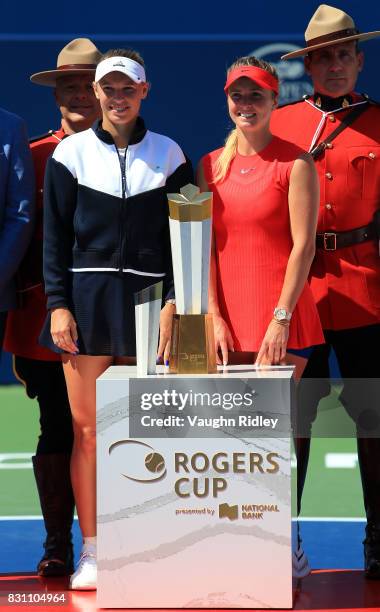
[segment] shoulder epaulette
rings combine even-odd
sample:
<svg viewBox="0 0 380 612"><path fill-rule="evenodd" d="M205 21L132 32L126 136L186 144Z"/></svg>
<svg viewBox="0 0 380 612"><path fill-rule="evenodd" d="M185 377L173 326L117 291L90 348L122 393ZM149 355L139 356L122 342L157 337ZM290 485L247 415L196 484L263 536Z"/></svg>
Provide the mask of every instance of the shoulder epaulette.
<svg viewBox="0 0 380 612"><path fill-rule="evenodd" d="M34 136L29 139L29 143L31 144L40 140L50 137L54 134L54 130L49 130L48 132L38 136Z"/></svg>
<svg viewBox="0 0 380 612"><path fill-rule="evenodd" d="M282 108L300 103L309 98L310 98L310 95L306 95L299 99L295 100L278 106L277 108L281 109Z"/></svg>

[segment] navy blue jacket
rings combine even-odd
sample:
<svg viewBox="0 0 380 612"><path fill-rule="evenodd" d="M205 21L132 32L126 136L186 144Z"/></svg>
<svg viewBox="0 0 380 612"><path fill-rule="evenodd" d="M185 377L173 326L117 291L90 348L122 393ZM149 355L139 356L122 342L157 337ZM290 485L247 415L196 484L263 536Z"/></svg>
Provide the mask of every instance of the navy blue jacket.
<svg viewBox="0 0 380 612"><path fill-rule="evenodd" d="M139 119L125 154L119 156L111 135L100 127L87 130L64 139L57 147L47 165L44 192L44 268L45 290L48 297L48 309L70 306L70 279L72 273L81 272L114 271L152 277L152 284L162 278L164 285L164 296L168 298L174 296L174 288L170 246L167 193L177 192L185 185L193 180L192 168L178 145L169 138L146 130L143 121Z"/></svg>
<svg viewBox="0 0 380 612"><path fill-rule="evenodd" d="M34 208L34 172L25 125L21 118L0 108L0 312L14 308L16 304L15 274L28 246L32 235L35 209Z"/></svg>

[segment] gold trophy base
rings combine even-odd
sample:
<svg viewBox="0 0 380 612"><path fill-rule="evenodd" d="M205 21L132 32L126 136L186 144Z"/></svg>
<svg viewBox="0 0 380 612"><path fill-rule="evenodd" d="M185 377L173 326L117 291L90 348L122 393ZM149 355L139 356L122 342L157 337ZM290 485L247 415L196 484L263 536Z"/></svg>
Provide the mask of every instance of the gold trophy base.
<svg viewBox="0 0 380 612"><path fill-rule="evenodd" d="M212 314L182 315L177 314L173 316L173 322L170 355L169 366L169 372L179 374L196 374L217 373Z"/></svg>

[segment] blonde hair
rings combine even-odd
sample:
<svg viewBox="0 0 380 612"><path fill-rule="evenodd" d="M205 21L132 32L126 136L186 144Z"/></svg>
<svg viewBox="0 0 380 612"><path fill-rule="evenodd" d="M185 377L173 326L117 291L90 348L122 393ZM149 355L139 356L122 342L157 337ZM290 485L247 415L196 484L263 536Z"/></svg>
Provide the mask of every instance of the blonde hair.
<svg viewBox="0 0 380 612"><path fill-rule="evenodd" d="M98 62L98 64L104 60L113 57L125 57L133 60L141 65L145 68L145 64L143 59L139 52L133 49L127 48L129 49L111 49L106 52L102 54Z"/></svg>
<svg viewBox="0 0 380 612"><path fill-rule="evenodd" d="M237 151L237 143L238 137L236 128L234 128L229 133L225 141L224 147L221 153L214 163L214 183L222 182L225 179L232 161L236 155ZM272 65L265 61L252 56L246 56L237 59L227 70L227 74L234 69L241 66L254 66L263 69L273 76L278 80L278 76L276 70Z"/></svg>

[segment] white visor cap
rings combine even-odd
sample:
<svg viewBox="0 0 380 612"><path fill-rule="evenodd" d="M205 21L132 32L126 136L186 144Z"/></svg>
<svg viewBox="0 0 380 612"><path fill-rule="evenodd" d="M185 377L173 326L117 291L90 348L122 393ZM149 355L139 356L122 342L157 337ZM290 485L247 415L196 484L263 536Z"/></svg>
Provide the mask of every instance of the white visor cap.
<svg viewBox="0 0 380 612"><path fill-rule="evenodd" d="M95 82L99 82L103 77L110 73L115 71L123 73L136 83L142 83L146 82L146 77L144 67L140 64L132 59L120 56L111 57L101 61L97 66L95 74Z"/></svg>

